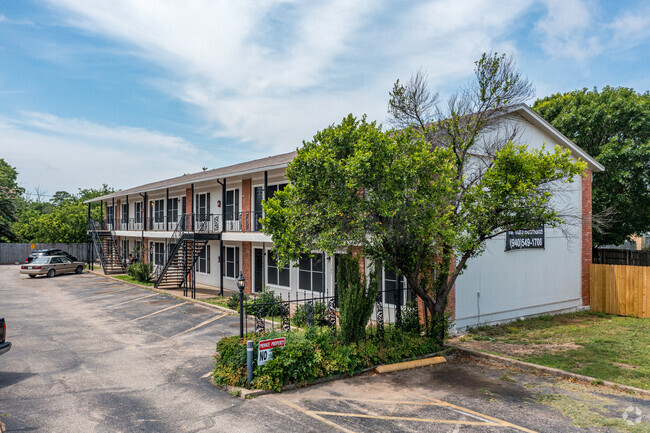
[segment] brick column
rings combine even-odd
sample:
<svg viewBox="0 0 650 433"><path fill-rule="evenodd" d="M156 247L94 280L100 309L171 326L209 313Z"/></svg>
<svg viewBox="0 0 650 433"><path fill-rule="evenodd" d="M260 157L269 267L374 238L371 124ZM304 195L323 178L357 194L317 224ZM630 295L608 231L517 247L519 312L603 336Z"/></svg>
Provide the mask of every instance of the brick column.
<svg viewBox="0 0 650 433"><path fill-rule="evenodd" d="M186 203L184 211L184 213L188 215L192 213L192 189L190 188L186 188ZM191 217L188 216L186 221L185 222L186 226L186 230L190 228L191 226Z"/></svg>
<svg viewBox="0 0 650 433"><path fill-rule="evenodd" d="M583 306L590 305L590 266L592 262L593 245L592 240L592 172L587 169L581 179L582 211L582 244L581 267L581 293Z"/></svg>
<svg viewBox="0 0 650 433"><path fill-rule="evenodd" d="M251 178L247 179L242 179L242 222L241 220L242 227L242 231L252 231L251 199L252 194L251 189Z"/></svg>
<svg viewBox="0 0 650 433"><path fill-rule="evenodd" d="M242 242L242 272L244 277L246 281L245 289L245 293L250 294L252 293L253 282L252 277L252 242Z"/></svg>
<svg viewBox="0 0 650 433"><path fill-rule="evenodd" d="M117 200L116 201L116 209L114 209L115 215L115 230L119 230L120 229L121 209L120 203L120 199L119 199Z"/></svg>

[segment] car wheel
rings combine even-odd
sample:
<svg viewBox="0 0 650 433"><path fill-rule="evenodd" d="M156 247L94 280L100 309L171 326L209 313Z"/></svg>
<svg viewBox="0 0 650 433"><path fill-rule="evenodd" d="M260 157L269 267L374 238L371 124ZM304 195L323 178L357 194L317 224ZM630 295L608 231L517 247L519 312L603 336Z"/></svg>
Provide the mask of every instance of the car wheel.
<svg viewBox="0 0 650 433"><path fill-rule="evenodd" d="M54 269L50 269L49 271L48 269L47 276L50 277L54 277L56 272L55 271Z"/></svg>
<svg viewBox="0 0 650 433"><path fill-rule="evenodd" d="M35 275L29 274L28 276L31 278L35 278L37 276Z"/></svg>
<svg viewBox="0 0 650 433"><path fill-rule="evenodd" d="M76 274L80 274L83 273L83 266L80 265L76 267L75 272Z"/></svg>

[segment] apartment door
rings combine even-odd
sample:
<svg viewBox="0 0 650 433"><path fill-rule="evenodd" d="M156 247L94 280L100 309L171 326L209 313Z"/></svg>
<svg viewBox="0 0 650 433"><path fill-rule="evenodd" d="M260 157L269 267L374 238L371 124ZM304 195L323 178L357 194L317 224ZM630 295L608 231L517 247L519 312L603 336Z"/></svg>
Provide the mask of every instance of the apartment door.
<svg viewBox="0 0 650 433"><path fill-rule="evenodd" d="M263 277L264 273L264 269L263 250L258 248L254 249L254 280L253 291L256 293L261 293L264 289L263 285L264 281Z"/></svg>

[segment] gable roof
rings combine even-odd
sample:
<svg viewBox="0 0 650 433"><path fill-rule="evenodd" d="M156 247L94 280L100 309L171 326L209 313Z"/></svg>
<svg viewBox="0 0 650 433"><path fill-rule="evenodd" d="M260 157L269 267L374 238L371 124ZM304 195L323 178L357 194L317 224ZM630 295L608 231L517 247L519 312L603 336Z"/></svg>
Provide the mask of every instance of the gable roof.
<svg viewBox="0 0 650 433"><path fill-rule="evenodd" d="M129 194L135 194L179 186L185 185L196 182L221 179L225 177L241 175L279 168L284 168L297 155L297 151L286 153L236 164L224 167L176 177L146 184L113 193L85 201L84 203L90 203L110 199L116 197L122 197Z"/></svg>
<svg viewBox="0 0 650 433"><path fill-rule="evenodd" d="M577 158L586 162L590 170L594 172L600 172L605 170L605 167L565 136L531 108L524 104L519 104L508 107L505 111L505 114L518 114L535 126L546 132L557 141L558 144L570 150L572 155Z"/></svg>

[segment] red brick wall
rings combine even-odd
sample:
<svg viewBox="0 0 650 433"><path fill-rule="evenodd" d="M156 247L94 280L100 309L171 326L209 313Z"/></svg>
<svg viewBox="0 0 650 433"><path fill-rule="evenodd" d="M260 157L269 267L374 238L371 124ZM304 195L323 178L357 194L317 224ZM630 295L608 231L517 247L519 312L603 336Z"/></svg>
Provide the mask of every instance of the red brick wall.
<svg viewBox="0 0 650 433"><path fill-rule="evenodd" d="M582 179L581 187L582 193L582 231L581 286L582 303L585 307L590 304L590 265L592 262L592 171L586 170L585 175Z"/></svg>
<svg viewBox="0 0 650 433"><path fill-rule="evenodd" d="M242 179L242 210L243 214L242 219L242 231L251 231L252 226L251 221L252 216L250 212L251 212L251 198L252 194L251 189L251 179Z"/></svg>
<svg viewBox="0 0 650 433"><path fill-rule="evenodd" d="M184 213L188 214L188 215L192 213L192 189L190 188L186 188L186 205L184 211ZM188 216L187 219L186 223L186 227L189 228L191 227L191 217Z"/></svg>
<svg viewBox="0 0 650 433"><path fill-rule="evenodd" d="M251 294L252 292L253 281L252 278L252 246L251 242L242 242L242 272L246 282L245 289L245 293Z"/></svg>

